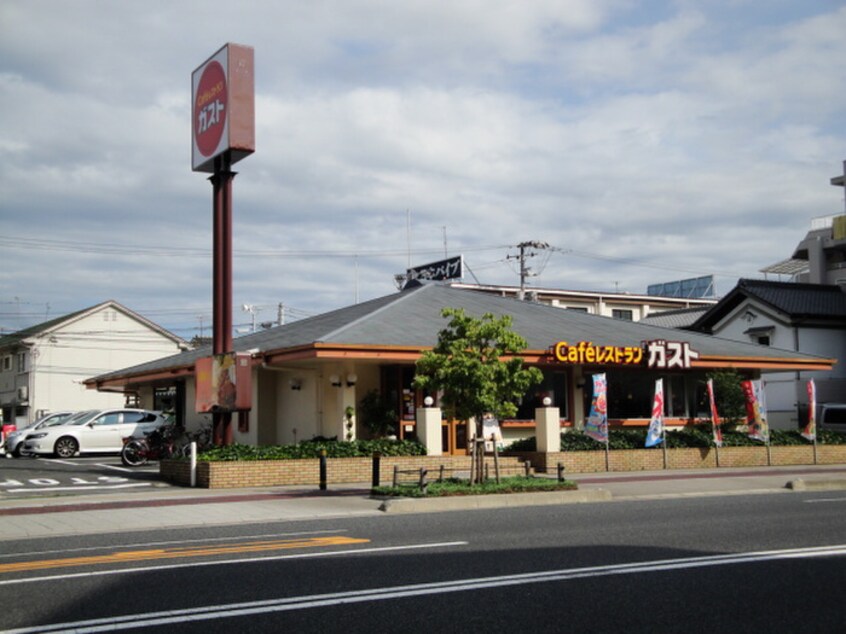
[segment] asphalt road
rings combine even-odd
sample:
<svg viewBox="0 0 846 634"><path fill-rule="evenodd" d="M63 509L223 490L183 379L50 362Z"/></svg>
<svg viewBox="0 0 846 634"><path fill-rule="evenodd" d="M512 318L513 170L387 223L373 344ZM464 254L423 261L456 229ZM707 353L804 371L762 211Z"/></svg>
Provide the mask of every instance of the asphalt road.
<svg viewBox="0 0 846 634"><path fill-rule="evenodd" d="M129 468L123 466L119 456L105 455L93 455L66 459L58 459L42 457L0 458L0 500L13 498L64 495L80 495L118 491L127 493L148 489L154 486L169 486L159 481L157 461L141 467Z"/></svg>
<svg viewBox="0 0 846 634"><path fill-rule="evenodd" d="M101 625L126 631L197 632L541 632L716 632L841 632L846 619L841 590L846 583L846 491L717 497L326 520L138 533L5 542L0 564L0 628L30 628L22 631L94 631Z"/></svg>

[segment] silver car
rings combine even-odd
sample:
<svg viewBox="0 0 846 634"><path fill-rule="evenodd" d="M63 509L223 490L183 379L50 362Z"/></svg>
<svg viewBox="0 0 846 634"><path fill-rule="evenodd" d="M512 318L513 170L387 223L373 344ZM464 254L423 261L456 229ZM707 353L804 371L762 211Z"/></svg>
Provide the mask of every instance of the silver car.
<svg viewBox="0 0 846 634"><path fill-rule="evenodd" d="M23 447L23 452L38 455L54 455L61 458L69 458L78 453L110 453L119 454L123 447L123 438L135 435L140 436L151 431L168 422L161 413L148 410L123 408L119 409L96 410L88 415L73 420L69 423L41 429L27 435Z"/></svg>
<svg viewBox="0 0 846 634"><path fill-rule="evenodd" d="M75 413L71 411L62 411L48 414L28 425L10 433L5 437L4 447L7 455L15 456L16 458L21 456L21 451L24 440L28 434L44 427L66 423Z"/></svg>

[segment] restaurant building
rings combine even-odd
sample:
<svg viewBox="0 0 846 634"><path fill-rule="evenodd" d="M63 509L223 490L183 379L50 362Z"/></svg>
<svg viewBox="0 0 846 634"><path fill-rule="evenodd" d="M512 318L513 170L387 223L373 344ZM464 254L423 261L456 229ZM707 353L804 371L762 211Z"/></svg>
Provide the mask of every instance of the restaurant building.
<svg viewBox="0 0 846 634"><path fill-rule="evenodd" d="M417 439L417 412L426 395L412 387L417 358L435 345L439 332L449 324L441 314L442 308L463 308L467 314L478 317L487 313L511 316L514 330L528 342L522 359L543 371L543 381L524 396L516 419L500 422L506 441L534 435L535 411L547 397L558 411L562 429L581 426L589 408L594 373L607 374L609 423L613 426L648 425L656 378L664 378L667 425L682 425L708 416L703 384L708 371L731 368L751 379L773 372L831 370L837 360L694 333L610 318L434 283L416 283L400 292L238 338L234 342L236 354L227 363L239 367L241 401L250 405L238 418L234 441L251 445L286 444L319 436L346 439L367 436L367 427L359 412L365 395L378 392L394 413L396 436ZM142 407L161 408L162 403L174 403L178 418L190 428L211 420L210 413L197 413L198 402L208 411L205 382L211 349L205 347L93 377L85 382L90 389L123 392L138 398ZM441 444L444 453L463 454L467 446L467 427L462 421L441 421Z"/></svg>

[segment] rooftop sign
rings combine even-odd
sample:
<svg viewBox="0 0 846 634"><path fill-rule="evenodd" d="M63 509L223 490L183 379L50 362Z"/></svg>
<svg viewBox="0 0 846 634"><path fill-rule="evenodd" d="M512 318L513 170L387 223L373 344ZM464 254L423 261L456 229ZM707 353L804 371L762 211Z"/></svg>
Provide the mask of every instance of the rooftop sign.
<svg viewBox="0 0 846 634"><path fill-rule="evenodd" d="M691 362L699 358L699 353L691 348L687 342L676 342L660 340L642 342L640 346L628 346L598 345L583 341L573 345L565 341L558 342L552 348L553 356L558 362L579 365L619 365L630 366L645 365L649 368L658 369L686 369L691 367Z"/></svg>

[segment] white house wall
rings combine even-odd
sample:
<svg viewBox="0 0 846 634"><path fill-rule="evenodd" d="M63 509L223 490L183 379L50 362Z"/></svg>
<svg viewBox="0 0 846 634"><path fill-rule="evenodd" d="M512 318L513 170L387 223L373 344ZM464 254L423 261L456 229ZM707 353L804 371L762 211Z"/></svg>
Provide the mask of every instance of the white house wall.
<svg viewBox="0 0 846 634"><path fill-rule="evenodd" d="M124 395L116 393L100 392L84 388L83 381L87 378L110 371L139 364L178 352L179 348L176 342L110 305L100 310L50 331L34 339L35 344L30 350L28 365L30 390L28 418L33 419L37 411L78 410L93 408L121 407L124 403Z"/></svg>

